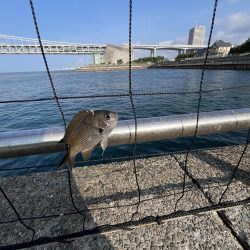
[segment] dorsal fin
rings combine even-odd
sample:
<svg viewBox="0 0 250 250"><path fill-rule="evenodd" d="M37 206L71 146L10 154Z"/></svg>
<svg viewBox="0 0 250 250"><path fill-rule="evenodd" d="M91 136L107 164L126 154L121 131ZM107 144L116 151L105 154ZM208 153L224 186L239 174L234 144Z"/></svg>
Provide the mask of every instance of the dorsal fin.
<svg viewBox="0 0 250 250"><path fill-rule="evenodd" d="M66 130L65 136L64 137L64 141L66 141L67 142L69 138L74 138L77 133L79 129L81 122L83 122L88 116L92 115L92 112L88 110L81 110L73 117L68 126Z"/></svg>

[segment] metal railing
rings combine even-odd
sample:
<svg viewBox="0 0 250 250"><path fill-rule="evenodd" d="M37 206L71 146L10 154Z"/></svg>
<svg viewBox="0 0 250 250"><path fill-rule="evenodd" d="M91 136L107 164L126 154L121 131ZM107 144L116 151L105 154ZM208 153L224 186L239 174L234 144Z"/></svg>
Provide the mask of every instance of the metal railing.
<svg viewBox="0 0 250 250"><path fill-rule="evenodd" d="M65 150L65 144L61 143L58 143L64 135L64 127L58 127L56 128L52 128L14 131L4 132L0 133L0 158L4 158L45 153L57 152ZM138 119L137 136L137 142L153 141L193 136L195 131L197 115L198 114L195 113L191 114L187 114L170 116L156 117ZM247 129L250 127L250 108L243 109L229 110L200 113L199 123L197 135L204 135ZM134 120L124 120L118 122L117 126L109 136L109 145L134 144L134 128L135 130Z"/></svg>

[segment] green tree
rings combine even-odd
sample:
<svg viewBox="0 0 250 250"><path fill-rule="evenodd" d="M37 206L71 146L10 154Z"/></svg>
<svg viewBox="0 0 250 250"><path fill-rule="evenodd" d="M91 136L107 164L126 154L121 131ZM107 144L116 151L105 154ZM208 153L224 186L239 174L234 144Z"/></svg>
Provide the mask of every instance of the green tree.
<svg viewBox="0 0 250 250"><path fill-rule="evenodd" d="M189 53L178 55L175 59L175 61L178 61L183 60L187 58L191 58L195 56L195 52L189 52Z"/></svg>
<svg viewBox="0 0 250 250"><path fill-rule="evenodd" d="M250 52L250 38L248 38L245 42L240 45L236 46L231 48L229 54L233 55L234 54L239 54L246 53Z"/></svg>
<svg viewBox="0 0 250 250"><path fill-rule="evenodd" d="M149 63L147 62L154 63L162 63L168 61L168 59L166 59L162 56L158 56L156 57L147 57L139 58L133 61L135 63Z"/></svg>
<svg viewBox="0 0 250 250"><path fill-rule="evenodd" d="M123 60L122 59L118 59L117 62L117 64L123 64Z"/></svg>

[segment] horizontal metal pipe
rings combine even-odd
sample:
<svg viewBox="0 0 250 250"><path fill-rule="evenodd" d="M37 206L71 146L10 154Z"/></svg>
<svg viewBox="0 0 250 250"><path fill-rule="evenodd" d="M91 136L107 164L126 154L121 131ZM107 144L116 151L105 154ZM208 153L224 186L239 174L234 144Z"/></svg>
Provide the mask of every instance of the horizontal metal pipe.
<svg viewBox="0 0 250 250"><path fill-rule="evenodd" d="M61 126L56 128L36 129L30 130L14 131L4 132L0 133L0 158L4 158L36 154L41 154L46 153L57 152L65 150L65 145L62 143L58 143L64 135L64 130ZM137 120L137 142L153 141L183 137L193 136L196 125L197 114L182 114L184 115L179 115L159 117L143 118ZM206 135L214 133L218 133L246 129L250 128L250 108L245 109L229 110L209 112L200 113L198 131L197 135ZM135 131L134 120L118 121L117 127L113 131L109 137L109 145L115 145L130 144L134 143L134 133Z"/></svg>

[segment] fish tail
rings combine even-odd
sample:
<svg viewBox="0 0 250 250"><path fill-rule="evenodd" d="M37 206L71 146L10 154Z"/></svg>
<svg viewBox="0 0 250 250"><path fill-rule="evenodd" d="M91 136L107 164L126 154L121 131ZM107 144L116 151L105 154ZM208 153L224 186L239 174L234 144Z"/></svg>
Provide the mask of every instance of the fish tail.
<svg viewBox="0 0 250 250"><path fill-rule="evenodd" d="M74 155L71 154L70 151L67 153L66 154L62 160L58 165L57 169L62 169L65 164L67 164L70 171L71 171L74 165L74 160L75 162Z"/></svg>

